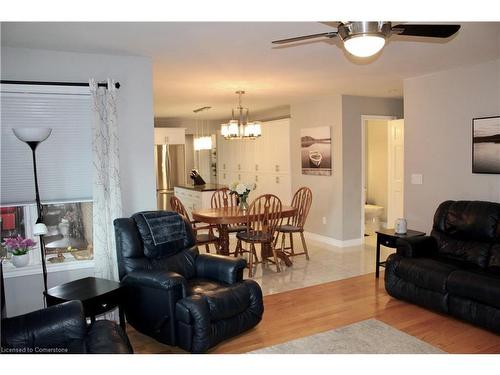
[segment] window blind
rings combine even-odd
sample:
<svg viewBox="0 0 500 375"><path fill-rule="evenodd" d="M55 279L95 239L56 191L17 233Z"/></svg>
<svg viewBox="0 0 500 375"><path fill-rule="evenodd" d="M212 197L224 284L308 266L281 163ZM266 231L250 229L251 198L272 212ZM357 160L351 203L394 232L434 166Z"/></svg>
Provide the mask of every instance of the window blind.
<svg viewBox="0 0 500 375"><path fill-rule="evenodd" d="M36 152L40 197L42 202L87 200L92 198L92 194L91 99L89 89L85 87L72 87L13 85L2 84L0 93L1 121L1 145L0 162L1 174L0 189L1 205L8 205L30 203L35 201L33 166L31 150L27 144L17 139L11 130L15 127L49 127L53 129L50 137L38 146Z"/></svg>

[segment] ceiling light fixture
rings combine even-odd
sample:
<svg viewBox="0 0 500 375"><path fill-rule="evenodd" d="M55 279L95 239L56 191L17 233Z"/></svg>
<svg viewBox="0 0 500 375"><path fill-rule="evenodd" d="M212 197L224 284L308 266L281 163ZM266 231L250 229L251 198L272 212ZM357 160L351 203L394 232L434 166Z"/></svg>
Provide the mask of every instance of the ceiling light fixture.
<svg viewBox="0 0 500 375"><path fill-rule="evenodd" d="M381 51L384 46L386 41L386 37L390 35L391 30L391 26L390 22L346 22L338 26L338 34L341 38L344 44L345 49L352 55L359 57L369 57L374 55Z"/></svg>
<svg viewBox="0 0 500 375"><path fill-rule="evenodd" d="M212 149L212 139L210 135L204 136L204 120L201 120L201 137L198 133L198 119L196 119L196 133L194 138L193 143L194 150L208 150ZM210 106L206 106L193 110L194 113L198 113L207 110L211 109L211 107Z"/></svg>
<svg viewBox="0 0 500 375"><path fill-rule="evenodd" d="M238 114L238 119L235 119L235 109L232 110L232 117L229 122L221 125L221 134L226 139L254 139L261 136L261 124L257 121L249 122L249 109L242 107L241 98L245 91L241 90L234 92L238 95L239 101L236 110Z"/></svg>

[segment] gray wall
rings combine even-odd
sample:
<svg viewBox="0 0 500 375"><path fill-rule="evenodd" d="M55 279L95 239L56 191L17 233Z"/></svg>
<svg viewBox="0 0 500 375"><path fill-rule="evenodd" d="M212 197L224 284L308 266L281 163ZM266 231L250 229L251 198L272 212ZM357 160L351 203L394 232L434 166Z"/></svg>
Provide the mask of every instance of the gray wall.
<svg viewBox="0 0 500 375"><path fill-rule="evenodd" d="M90 77L103 80L109 77L119 81L122 85L118 92L118 107L120 162L124 215L130 215L137 211L155 209L156 201L153 151L153 112L152 89L152 67L150 59L141 57L89 54L4 47L1 51L1 79L21 80L87 82ZM41 307L42 279L40 274L6 279L6 299L9 315L21 314ZM48 279L51 286L93 274L93 268L87 269L49 273Z"/></svg>
<svg viewBox="0 0 500 375"><path fill-rule="evenodd" d="M304 185L312 189L313 201L305 229L308 231L337 239L342 239L342 176L341 107L341 95L334 95L328 97L300 102L292 103L291 107L290 136L292 193ZM318 127L321 126L331 126L333 171L332 176L321 176L303 175L301 169L300 146L300 129L310 127ZM326 225L322 221L322 217L326 217Z"/></svg>
<svg viewBox="0 0 500 375"><path fill-rule="evenodd" d="M450 199L455 200L462 199L500 201L500 175L472 174L471 145L471 119L476 117L500 115L500 60L473 66L451 70L405 80L404 84L405 102L405 213L410 228L429 232L432 226L432 221L435 210L442 201ZM423 185L411 185L410 178L412 173L423 174Z"/></svg>
<svg viewBox="0 0 500 375"><path fill-rule="evenodd" d="M403 118L403 100L386 98L364 97L342 95L342 116L343 168L343 213L342 217L343 221L343 231L341 239L346 240L355 239L359 239L361 234L361 204L362 174L362 148L361 131L362 127L361 120L361 115L394 116L398 118Z"/></svg>

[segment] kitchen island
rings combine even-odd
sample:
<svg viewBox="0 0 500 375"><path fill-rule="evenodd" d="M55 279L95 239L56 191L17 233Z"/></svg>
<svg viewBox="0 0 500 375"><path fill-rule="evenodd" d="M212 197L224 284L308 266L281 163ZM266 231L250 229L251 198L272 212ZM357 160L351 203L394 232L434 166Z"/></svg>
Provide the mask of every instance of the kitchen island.
<svg viewBox="0 0 500 375"><path fill-rule="evenodd" d="M182 204L183 204L191 217L191 211L211 207L211 198L215 190L222 188L227 187L226 185L218 184L212 184L211 183L203 185L179 184L174 187L174 194L177 198L181 200Z"/></svg>

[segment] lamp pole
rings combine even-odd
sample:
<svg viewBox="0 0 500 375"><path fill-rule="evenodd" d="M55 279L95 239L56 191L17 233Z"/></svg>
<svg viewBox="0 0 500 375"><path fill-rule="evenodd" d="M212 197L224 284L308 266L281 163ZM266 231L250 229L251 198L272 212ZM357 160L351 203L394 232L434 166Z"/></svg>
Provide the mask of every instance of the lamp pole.
<svg viewBox="0 0 500 375"><path fill-rule="evenodd" d="M45 256L45 248L43 235L47 233L47 229L43 222L43 207L41 203L39 192L37 171L36 158L36 149L38 145L49 137L52 131L52 128L32 127L34 128L27 127L25 128L14 128L12 129L15 136L20 140L28 145L32 152L33 167L35 187L35 195L38 217L35 226L33 235L39 235L40 241L40 247L42 267L44 291L44 303L47 293L47 272Z"/></svg>
<svg viewBox="0 0 500 375"><path fill-rule="evenodd" d="M33 165L35 188L35 196L37 208L37 212L38 216L36 223L37 224L43 223L43 207L41 203L39 192L37 172L36 159L36 149L40 141L27 141L28 146L31 148L32 152ZM47 284L47 272L45 256L45 248L43 234L39 234L40 241L40 245L42 268L44 288L44 295L45 297L48 289Z"/></svg>

